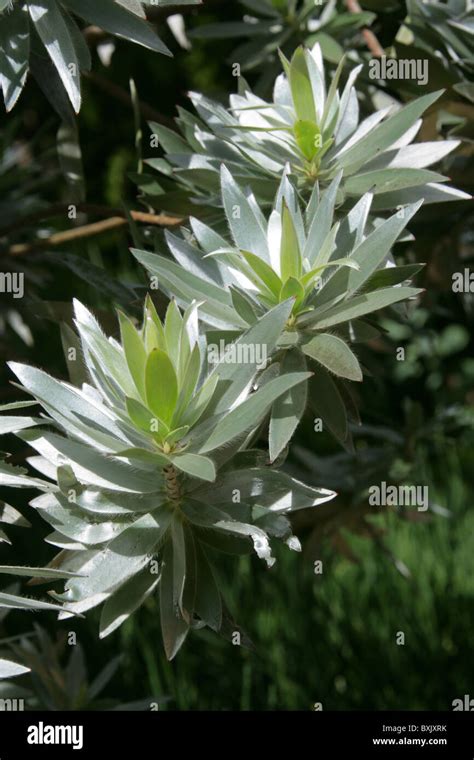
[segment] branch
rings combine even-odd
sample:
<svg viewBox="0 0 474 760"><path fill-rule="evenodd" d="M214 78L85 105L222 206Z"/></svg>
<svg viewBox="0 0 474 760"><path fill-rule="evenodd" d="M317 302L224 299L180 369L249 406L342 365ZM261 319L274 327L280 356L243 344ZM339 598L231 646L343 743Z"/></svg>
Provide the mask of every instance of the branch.
<svg viewBox="0 0 474 760"><path fill-rule="evenodd" d="M385 52L375 34L368 28L364 27L362 31L367 46L374 57L380 58L385 56ZM362 9L358 1L359 0L345 0L348 10L352 13L361 13Z"/></svg>
<svg viewBox="0 0 474 760"><path fill-rule="evenodd" d="M8 254L15 256L26 255L35 251L57 247L70 242L102 234L111 230L118 229L128 225L126 213L119 210L118 215L96 222L53 234L49 238L36 240L32 243L12 245L8 250ZM177 226L184 222L182 218L169 216L162 214L156 215L138 211L131 211L130 215L134 221L155 226ZM91 207L85 204L78 204L77 209L83 211L85 207L90 211ZM96 209L104 209L104 207L92 207ZM114 209L106 209L109 214ZM58 206L53 216L57 215ZM63 211L68 207L64 206Z"/></svg>
<svg viewBox="0 0 474 760"><path fill-rule="evenodd" d="M97 204L81 203L74 204L68 203L55 203L47 207L18 218L10 224L0 228L0 237L2 237L36 223L42 221L60 216L65 216L68 212L72 204L77 212L110 218L112 216L126 219L128 214L122 209ZM184 221L182 217L169 216L165 214L156 215L134 210L129 212L134 221L161 226L175 226L180 224Z"/></svg>

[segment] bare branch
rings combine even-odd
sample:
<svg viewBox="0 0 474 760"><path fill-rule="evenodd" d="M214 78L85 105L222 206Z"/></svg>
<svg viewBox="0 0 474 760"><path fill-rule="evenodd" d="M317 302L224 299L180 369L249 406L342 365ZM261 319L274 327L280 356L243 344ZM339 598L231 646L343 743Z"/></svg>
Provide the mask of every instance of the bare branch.
<svg viewBox="0 0 474 760"><path fill-rule="evenodd" d="M385 52L375 34L368 28L364 27L362 31L367 46L374 57L385 57ZM345 0L348 10L352 13L361 13L362 9L358 1L359 0Z"/></svg>
<svg viewBox="0 0 474 760"><path fill-rule="evenodd" d="M56 247L81 239L96 236L115 229L126 227L128 223L125 211L118 210L117 215L111 216L101 221L58 232L45 239L38 239L30 243L12 245L7 251L9 255L16 256L26 255L33 252ZM134 221L145 224L159 226L175 227L183 223L183 218L170 216L163 214L156 215L138 211L130 211L130 216ZM76 207L79 211L92 208L96 211L107 207L91 207L86 204L80 204ZM59 212L57 205L52 216L56 216ZM108 213L117 211L113 209L105 209ZM68 207L64 206L63 211Z"/></svg>

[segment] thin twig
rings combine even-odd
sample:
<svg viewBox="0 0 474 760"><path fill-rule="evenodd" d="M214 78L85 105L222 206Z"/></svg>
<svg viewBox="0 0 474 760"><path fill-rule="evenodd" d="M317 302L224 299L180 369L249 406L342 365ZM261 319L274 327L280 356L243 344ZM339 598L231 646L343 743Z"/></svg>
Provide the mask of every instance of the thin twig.
<svg viewBox="0 0 474 760"><path fill-rule="evenodd" d="M120 217L126 219L127 214L123 209L111 207L104 205L85 203L69 204L71 203L55 203L47 207L18 218L10 224L0 228L0 238L16 231L45 220L67 215L72 204L77 213L83 213L107 218L114 217ZM175 226L183 222L183 217L178 217L170 216L163 214L156 215L134 210L129 213L134 221L163 226Z"/></svg>
<svg viewBox="0 0 474 760"><path fill-rule="evenodd" d="M368 27L364 27L362 31L366 44L373 56L381 58L385 56L385 52L376 36ZM351 13L361 13L362 9L358 1L359 0L346 0L346 6Z"/></svg>
<svg viewBox="0 0 474 760"><path fill-rule="evenodd" d="M124 214L121 216L115 216L96 222L53 234L46 239L42 239L26 244L16 244L11 246L8 250L8 254L14 256L26 255L35 251L52 248L81 239L99 235L112 230L127 226L128 221ZM155 215L142 212L133 211L129 213L134 220L146 224L161 226L177 226L182 223L183 219L175 217L169 217L165 215Z"/></svg>

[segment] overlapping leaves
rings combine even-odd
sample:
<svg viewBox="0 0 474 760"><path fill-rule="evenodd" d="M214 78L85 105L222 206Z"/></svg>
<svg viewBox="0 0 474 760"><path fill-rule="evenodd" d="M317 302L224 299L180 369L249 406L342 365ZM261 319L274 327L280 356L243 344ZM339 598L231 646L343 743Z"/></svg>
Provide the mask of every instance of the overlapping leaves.
<svg viewBox="0 0 474 760"><path fill-rule="evenodd" d="M240 93L230 97L230 107L226 108L197 93L190 94L198 116L181 110L177 122L183 137L178 137L166 128L153 124L152 128L166 153L165 159L153 159L148 162L165 176L162 191L152 202L175 211L176 198L169 182L170 178L201 204L218 202L218 174L223 161L240 182L251 187L257 198L270 202L286 165L290 166L292 179L307 199L317 181L324 188L342 171L338 204L350 203L369 191L374 194L373 211L387 210L422 199L427 203L461 199L469 196L444 184L448 178L427 168L443 159L459 145L458 141L450 140L412 144L421 126L421 117L440 96L441 92L428 93L399 108L385 108L371 114L361 121L355 83L362 66L351 69L341 93L338 88L344 66L342 59L328 89L320 46L316 44L311 51L302 47L296 50L290 61L282 56L283 72L275 82L272 102L267 102L253 93L245 82L241 82Z"/></svg>
<svg viewBox="0 0 474 760"><path fill-rule="evenodd" d="M406 44L410 44L430 54L437 50L438 59L442 60L444 65L450 65L465 78L469 78L473 67L473 57L472 53L474 28L474 9L470 0L448 0L442 3L435 0L407 0L407 17L397 36L397 41Z"/></svg>
<svg viewBox="0 0 474 760"><path fill-rule="evenodd" d="M341 171L319 199L318 187L314 189L305 213L301 210L296 193L287 176L283 177L271 214L267 218L252 195L243 191L228 170L221 167L222 196L231 240L220 236L199 220L191 219L192 239L167 233L167 242L174 259L142 251L134 251L135 256L160 283L165 292L174 295L184 308L196 297L202 300L200 314L210 330L221 336L238 334L291 299L292 307L276 345L277 355L285 371L305 371L308 360L315 369L311 397L330 430L344 442L348 434L346 405L352 406L351 396L347 399L347 381L362 381L363 372L353 347L380 334L367 318L376 311L417 295L421 291L405 284L421 265L395 266L390 250L420 206L421 201L410 205L376 226L367 222L374 196L367 192L341 221L335 221L334 213L342 176ZM274 460L288 443L306 407L306 387L299 384L273 404L270 428L270 455Z"/></svg>
<svg viewBox="0 0 474 760"><path fill-rule="evenodd" d="M344 46L350 40L354 43L354 35L361 26L371 24L376 16L372 12L349 13L342 1L332 0L319 4L311 0L239 0L244 12L242 20L200 25L190 33L190 38L203 39L239 39L244 40L230 53L229 62L239 62L243 72L255 69L261 70L264 81L268 82L268 73L273 71L278 60L277 51L293 51L302 41L309 46L319 43L325 58L329 61L337 64L344 53Z"/></svg>
<svg viewBox="0 0 474 760"><path fill-rule="evenodd" d="M173 300L162 324L149 298L140 330L124 315L120 315L121 343L105 337L91 313L77 302L75 308L82 353L76 360L85 364L89 376L80 388L55 380L37 368L14 364L10 365L26 390L38 400L49 417L31 421L29 429L15 417L2 419L38 452L29 461L47 480L34 483L43 493L31 502L53 529L46 541L61 550L44 573L66 575L66 593L55 598L68 605L62 616L81 613L102 603L101 636L111 633L149 596L159 589L163 634L168 657L174 656L190 628L205 625L219 631L225 613L212 568L211 547L238 553L247 552L252 545L258 555L272 565L270 538L284 539L293 548L297 548L286 513L331 499L333 492L308 487L262 464L262 451L245 450L276 399L309 378L306 371L281 372L275 364L270 375L258 375L257 360L232 364L224 356L214 368L208 365L205 337L199 335L195 302L182 315ZM270 356L293 307L288 299L269 311L260 321L243 331L236 345L264 345ZM10 568L12 573L43 575L38 569Z"/></svg>
<svg viewBox="0 0 474 760"><path fill-rule="evenodd" d="M122 662L122 656L118 655L106 663L94 678L90 677L87 659L83 647L78 643L73 647L67 646L67 636L61 631L54 640L43 627L35 624L33 630L24 636L17 636L0 640L0 653L6 657L4 661L0 656L0 678L8 679L0 685L0 696L12 699L24 699L28 710L116 710L134 710L149 709L151 702L162 702L160 698L149 697L122 705L118 699L104 697L103 691L118 671ZM15 676L24 676L19 681L13 682L9 680ZM2 670L2 665L5 661L9 662ZM13 657L14 661L6 658Z"/></svg>
<svg viewBox="0 0 474 760"><path fill-rule="evenodd" d="M90 69L91 57L78 20L92 24L111 34L136 43L154 51L170 55L169 51L146 21L142 0L71 0L14 0L0 7L0 83L7 112L13 108L22 92L30 69L54 104L63 96L60 91L62 87L74 110L78 113L81 103L80 73ZM153 5L167 5L166 0L157 0ZM193 4L201 0L191 0Z"/></svg>

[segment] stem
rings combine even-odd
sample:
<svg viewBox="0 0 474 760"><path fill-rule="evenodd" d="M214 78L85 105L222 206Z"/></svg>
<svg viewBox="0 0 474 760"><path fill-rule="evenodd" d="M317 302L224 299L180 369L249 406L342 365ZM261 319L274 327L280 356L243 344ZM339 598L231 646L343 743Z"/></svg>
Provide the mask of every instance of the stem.
<svg viewBox="0 0 474 760"><path fill-rule="evenodd" d="M375 34L368 28L364 27L362 31L367 46L374 56L380 58L385 56L385 52ZM348 10L352 13L361 13L362 9L358 1L359 0L345 0Z"/></svg>
<svg viewBox="0 0 474 760"><path fill-rule="evenodd" d="M174 506L178 506L182 495L179 480L179 476L178 472L174 466L171 464L163 468L166 492L170 500Z"/></svg>
<svg viewBox="0 0 474 760"><path fill-rule="evenodd" d="M78 212L105 214L113 213L114 215L101 221L85 225L68 230L55 233L46 239L39 239L27 244L14 244L7 251L9 255L17 256L31 253L37 250L41 250L59 246L73 241L98 235L111 230L120 228L128 225L126 211L99 206L91 206L87 204L74 204ZM66 212L71 204L56 204L48 209L19 219L14 224L0 230L0 237L12 231L23 227L30 223L53 217ZM184 219L163 214L158 215L137 211L130 211L130 216L134 221L149 225L173 227L181 225Z"/></svg>
<svg viewBox="0 0 474 760"><path fill-rule="evenodd" d="M125 219L127 215L123 209L99 204L81 203L69 204L71 203L55 203L37 211L20 217L10 224L0 228L0 237L5 236L17 230L38 222L67 214L71 205L75 206L77 212L82 213L105 217L118 216ZM163 226L176 226L183 223L184 219L163 214L155 215L139 211L133 210L129 212L133 220L150 224L155 224Z"/></svg>

